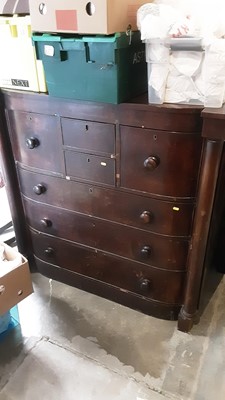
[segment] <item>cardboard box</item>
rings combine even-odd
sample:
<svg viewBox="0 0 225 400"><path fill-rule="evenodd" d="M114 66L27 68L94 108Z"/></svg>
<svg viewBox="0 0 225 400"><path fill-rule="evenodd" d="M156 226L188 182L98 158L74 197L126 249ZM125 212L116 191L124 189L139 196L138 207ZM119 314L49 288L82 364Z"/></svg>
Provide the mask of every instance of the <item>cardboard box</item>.
<svg viewBox="0 0 225 400"><path fill-rule="evenodd" d="M14 17L0 17L0 53L1 57L0 68L0 87L30 91L41 92L47 92L43 66L41 61L36 59L35 48L31 36L31 27L30 16L16 16Z"/></svg>
<svg viewBox="0 0 225 400"><path fill-rule="evenodd" d="M3 15L23 14L29 14L29 0L0 0L0 14Z"/></svg>
<svg viewBox="0 0 225 400"><path fill-rule="evenodd" d="M130 26L133 31L137 30L136 19L137 11L139 7L146 3L146 0L94 0L90 2L86 0L64 0L47 0L43 3L38 0L30 0L30 10L32 30L35 32L61 32L70 33L93 34L112 34L118 32L125 32Z"/></svg>
<svg viewBox="0 0 225 400"><path fill-rule="evenodd" d="M0 264L0 316L4 314L13 307L33 292L31 276L27 259L15 250L4 243L0 243L2 249L4 246L4 256L9 261L1 261Z"/></svg>

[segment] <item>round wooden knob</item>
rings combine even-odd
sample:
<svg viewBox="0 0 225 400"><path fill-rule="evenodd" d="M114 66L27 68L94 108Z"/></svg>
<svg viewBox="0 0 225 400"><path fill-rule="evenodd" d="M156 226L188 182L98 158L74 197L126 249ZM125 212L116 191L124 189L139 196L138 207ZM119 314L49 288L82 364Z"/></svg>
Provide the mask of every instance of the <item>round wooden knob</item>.
<svg viewBox="0 0 225 400"><path fill-rule="evenodd" d="M148 224L152 222L153 216L151 212L149 211L143 211L141 215L140 216L141 221L145 224Z"/></svg>
<svg viewBox="0 0 225 400"><path fill-rule="evenodd" d="M39 145L39 141L38 139L34 137L29 137L31 138L27 138L26 141L26 145L29 149L33 149Z"/></svg>
<svg viewBox="0 0 225 400"><path fill-rule="evenodd" d="M140 281L140 289L144 292L149 291L149 290L151 287L151 281L148 279L144 279L143 277Z"/></svg>
<svg viewBox="0 0 225 400"><path fill-rule="evenodd" d="M42 218L40 222L43 227L47 228L52 226L52 221L46 218Z"/></svg>
<svg viewBox="0 0 225 400"><path fill-rule="evenodd" d="M157 168L160 162L159 158L154 156L151 156L147 158L144 162L144 167L147 169L152 171Z"/></svg>
<svg viewBox="0 0 225 400"><path fill-rule="evenodd" d="M47 257L52 257L54 254L54 249L50 247L49 247L45 249L44 252Z"/></svg>
<svg viewBox="0 0 225 400"><path fill-rule="evenodd" d="M40 184L36 185L33 187L33 190L36 195L40 195L46 191L46 189L44 185Z"/></svg>
<svg viewBox="0 0 225 400"><path fill-rule="evenodd" d="M144 246L141 250L141 254L142 258L146 258L145 259L149 258L151 254L151 250L150 246Z"/></svg>

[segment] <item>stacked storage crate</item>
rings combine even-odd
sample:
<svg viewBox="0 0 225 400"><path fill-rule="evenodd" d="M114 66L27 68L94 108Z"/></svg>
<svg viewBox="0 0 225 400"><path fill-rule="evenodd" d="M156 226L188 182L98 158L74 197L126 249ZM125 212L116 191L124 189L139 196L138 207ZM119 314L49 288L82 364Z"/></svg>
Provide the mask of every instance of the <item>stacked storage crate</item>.
<svg viewBox="0 0 225 400"><path fill-rule="evenodd" d="M82 100L103 102L117 104L147 91L147 70L145 60L145 49L136 26L136 19L137 9L146 2L141 0L96 0L92 2L67 0L63 2L59 0L52 1L48 0L41 4L39 0L31 0L30 5L31 22L33 33L33 40L35 44L38 59L43 61L49 95Z"/></svg>
<svg viewBox="0 0 225 400"><path fill-rule="evenodd" d="M32 41L31 32L31 26L29 12L28 1L24 0L16 1L0 1L0 52L1 56L0 71L0 87L40 92L47 92L42 61L36 59L35 48Z"/></svg>

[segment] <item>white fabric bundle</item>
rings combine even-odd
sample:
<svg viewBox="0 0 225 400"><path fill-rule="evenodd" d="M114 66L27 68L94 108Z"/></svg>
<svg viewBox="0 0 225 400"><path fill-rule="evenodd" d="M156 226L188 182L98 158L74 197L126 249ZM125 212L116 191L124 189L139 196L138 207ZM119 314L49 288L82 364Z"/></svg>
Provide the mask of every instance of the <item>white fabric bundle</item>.
<svg viewBox="0 0 225 400"><path fill-rule="evenodd" d="M12 257L7 251L5 247L4 243L0 243L0 277L4 276L5 274L9 272L13 269L20 265L22 261L22 258L20 254L18 253L16 257Z"/></svg>

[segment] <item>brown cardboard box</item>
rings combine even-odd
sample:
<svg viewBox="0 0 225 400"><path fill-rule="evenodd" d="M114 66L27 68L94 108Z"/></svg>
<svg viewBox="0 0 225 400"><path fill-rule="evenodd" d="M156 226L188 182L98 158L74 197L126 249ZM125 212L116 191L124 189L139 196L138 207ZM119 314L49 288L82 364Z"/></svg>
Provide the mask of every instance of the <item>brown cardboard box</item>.
<svg viewBox="0 0 225 400"><path fill-rule="evenodd" d="M47 0L43 3L38 0L30 0L30 9L32 30L36 32L62 32L71 33L94 34L112 34L118 32L125 32L130 25L132 30L137 30L136 19L137 9L147 2L144 0L94 0L90 2L86 0L63 0Z"/></svg>
<svg viewBox="0 0 225 400"><path fill-rule="evenodd" d="M23 14L29 14L29 0L0 0L0 14L3 15Z"/></svg>
<svg viewBox="0 0 225 400"><path fill-rule="evenodd" d="M31 280L31 276L27 259L21 255L15 250L10 247L4 243L0 243L1 247L4 246L4 252L6 259L10 262L0 262L0 316L5 313L14 306L33 292L33 289Z"/></svg>

